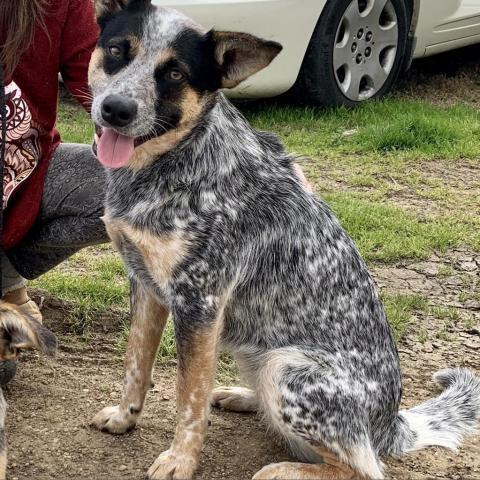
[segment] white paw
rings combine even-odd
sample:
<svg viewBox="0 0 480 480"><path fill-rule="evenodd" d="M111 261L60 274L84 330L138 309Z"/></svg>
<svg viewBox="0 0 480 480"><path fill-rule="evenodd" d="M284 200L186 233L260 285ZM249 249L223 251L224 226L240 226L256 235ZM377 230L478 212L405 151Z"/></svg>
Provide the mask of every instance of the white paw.
<svg viewBox="0 0 480 480"><path fill-rule="evenodd" d="M286 462L271 464L266 466L256 473L252 479L253 480L283 480L293 478L301 478L298 471L293 470L289 467L293 464Z"/></svg>
<svg viewBox="0 0 480 480"><path fill-rule="evenodd" d="M91 424L101 431L106 431L112 434L122 434L132 429L136 423L137 416L125 411L118 406L111 407L106 407L96 414L92 420Z"/></svg>
<svg viewBox="0 0 480 480"><path fill-rule="evenodd" d="M198 460L187 454L178 453L170 449L159 455L148 471L147 476L147 480L190 480L193 476L198 466Z"/></svg>
<svg viewBox="0 0 480 480"><path fill-rule="evenodd" d="M213 390L211 401L212 406L225 409L226 410L238 412L256 412L258 409L258 403L254 391L247 388L237 387L221 387Z"/></svg>

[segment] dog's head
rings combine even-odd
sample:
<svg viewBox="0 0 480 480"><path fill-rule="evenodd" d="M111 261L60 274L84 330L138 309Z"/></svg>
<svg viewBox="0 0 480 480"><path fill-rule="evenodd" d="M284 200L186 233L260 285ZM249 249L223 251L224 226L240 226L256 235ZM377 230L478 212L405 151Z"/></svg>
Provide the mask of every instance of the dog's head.
<svg viewBox="0 0 480 480"><path fill-rule="evenodd" d="M232 88L255 73L269 65L282 49L281 45L275 42L263 40L248 34L216 31L207 31L182 14L174 10L152 6L149 0L96 0L97 20L101 28L100 38L90 64L89 81L93 95L92 116L95 123L105 130L99 146L99 159L111 167L125 166L136 148L155 137L159 148L158 139L163 137L170 148L174 148L173 131L177 142L197 123L212 94L222 88Z"/></svg>
<svg viewBox="0 0 480 480"><path fill-rule="evenodd" d="M0 360L10 360L16 358L21 350L30 349L37 349L51 356L55 354L57 346L57 342L53 333L36 321L23 314L13 305L0 301Z"/></svg>

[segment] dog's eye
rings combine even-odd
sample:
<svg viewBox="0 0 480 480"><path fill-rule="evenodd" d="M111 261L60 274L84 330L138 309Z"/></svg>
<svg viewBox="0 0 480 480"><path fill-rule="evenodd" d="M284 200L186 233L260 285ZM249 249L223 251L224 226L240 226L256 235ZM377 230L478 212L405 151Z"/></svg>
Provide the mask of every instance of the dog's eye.
<svg viewBox="0 0 480 480"><path fill-rule="evenodd" d="M122 54L122 50L119 46L113 45L108 48L108 53L113 57L119 59L117 58L121 58Z"/></svg>
<svg viewBox="0 0 480 480"><path fill-rule="evenodd" d="M167 72L167 76L168 80L175 82L179 82L183 80L185 78L184 77L183 73L178 70L174 69L171 70Z"/></svg>

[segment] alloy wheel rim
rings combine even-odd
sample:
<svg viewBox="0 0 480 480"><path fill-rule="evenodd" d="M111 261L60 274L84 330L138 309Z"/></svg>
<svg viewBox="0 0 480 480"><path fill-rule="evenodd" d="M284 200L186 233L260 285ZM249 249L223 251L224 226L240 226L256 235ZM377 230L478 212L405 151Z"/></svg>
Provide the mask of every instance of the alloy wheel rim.
<svg viewBox="0 0 480 480"><path fill-rule="evenodd" d="M336 32L333 56L333 65L336 82L343 94L352 101L363 101L374 96L385 84L389 77L394 65L398 47L399 37L398 20L395 9L391 0L352 0L343 15Z"/></svg>

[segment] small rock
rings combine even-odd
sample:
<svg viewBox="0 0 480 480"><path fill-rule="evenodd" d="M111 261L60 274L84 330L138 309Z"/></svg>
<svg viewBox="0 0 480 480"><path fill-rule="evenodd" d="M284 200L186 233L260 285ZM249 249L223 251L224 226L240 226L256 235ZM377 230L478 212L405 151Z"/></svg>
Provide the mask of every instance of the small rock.
<svg viewBox="0 0 480 480"><path fill-rule="evenodd" d="M472 335L480 335L480 325L473 327L467 330L467 334L468 333Z"/></svg>
<svg viewBox="0 0 480 480"><path fill-rule="evenodd" d="M355 135L358 131L358 129L356 128L352 129L346 130L343 132L343 136L351 136Z"/></svg>
<svg viewBox="0 0 480 480"><path fill-rule="evenodd" d="M433 344L429 342L426 342L423 347L424 352L428 353L432 353L433 351Z"/></svg>
<svg viewBox="0 0 480 480"><path fill-rule="evenodd" d="M422 262L410 266L410 268L414 270L419 271L427 275L434 276L438 275L439 268L438 264L431 262Z"/></svg>
<svg viewBox="0 0 480 480"><path fill-rule="evenodd" d="M476 300L467 300L464 305L466 309L473 310L479 310L480 312L480 302Z"/></svg>
<svg viewBox="0 0 480 480"><path fill-rule="evenodd" d="M472 261L464 261L466 262L461 262L459 266L461 270L469 272L473 272L474 271L478 268L476 263Z"/></svg>
<svg viewBox="0 0 480 480"><path fill-rule="evenodd" d="M163 396L161 400L163 401L167 401L171 399L167 396Z"/></svg>
<svg viewBox="0 0 480 480"><path fill-rule="evenodd" d="M120 471L124 471L128 469L129 468L125 465L120 465L118 469Z"/></svg>
<svg viewBox="0 0 480 480"><path fill-rule="evenodd" d="M480 339L474 338L475 337L465 340L464 345L468 347L469 348L476 350L480 350Z"/></svg>
<svg viewBox="0 0 480 480"><path fill-rule="evenodd" d="M434 341L436 342L432 342L432 346L435 348L437 348L437 349L442 347L443 346L441 342L438 342Z"/></svg>

